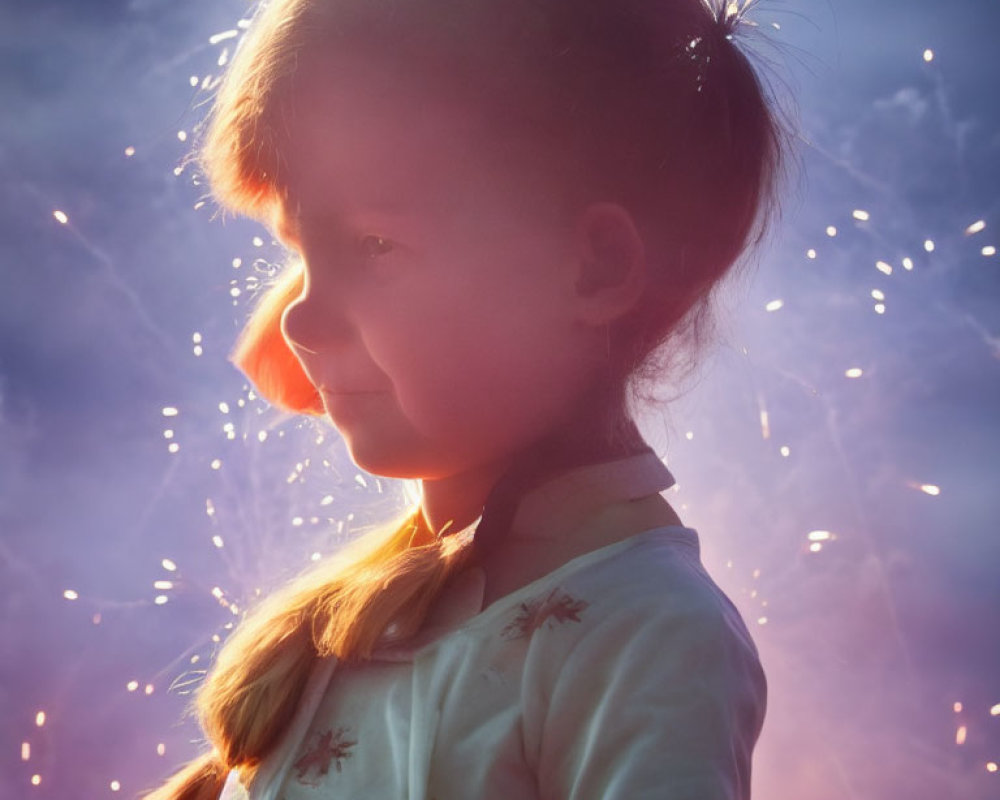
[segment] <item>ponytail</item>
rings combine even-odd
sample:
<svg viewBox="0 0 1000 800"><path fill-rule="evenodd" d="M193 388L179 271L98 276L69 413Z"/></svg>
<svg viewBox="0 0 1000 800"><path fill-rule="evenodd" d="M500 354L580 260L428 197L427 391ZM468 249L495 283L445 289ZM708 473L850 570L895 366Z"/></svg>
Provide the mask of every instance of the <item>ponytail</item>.
<svg viewBox="0 0 1000 800"><path fill-rule="evenodd" d="M369 659L377 646L407 639L419 630L432 604L451 575L467 561L470 550L457 535L437 538L426 525L419 509L395 526L363 536L339 554L267 599L240 624L223 647L196 700L197 715L214 750L181 769L164 786L147 796L147 800L217 800L230 770L239 769L244 784L248 784L259 765L283 737L300 702L307 681L316 659L331 656L350 663Z"/></svg>

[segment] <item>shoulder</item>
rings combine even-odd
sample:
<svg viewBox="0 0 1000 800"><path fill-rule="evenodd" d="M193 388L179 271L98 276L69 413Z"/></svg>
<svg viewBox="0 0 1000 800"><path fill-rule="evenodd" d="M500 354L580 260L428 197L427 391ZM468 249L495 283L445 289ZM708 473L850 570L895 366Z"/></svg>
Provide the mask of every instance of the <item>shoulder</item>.
<svg viewBox="0 0 1000 800"><path fill-rule="evenodd" d="M562 576L520 606L520 616L509 620L507 630L530 638L528 658L538 670L534 676L551 684L584 663L589 672L629 671L682 672L709 667L721 682L740 684L762 700L767 689L756 646L738 609L701 565L696 531L684 528L666 528L635 536L607 558L600 559Z"/></svg>

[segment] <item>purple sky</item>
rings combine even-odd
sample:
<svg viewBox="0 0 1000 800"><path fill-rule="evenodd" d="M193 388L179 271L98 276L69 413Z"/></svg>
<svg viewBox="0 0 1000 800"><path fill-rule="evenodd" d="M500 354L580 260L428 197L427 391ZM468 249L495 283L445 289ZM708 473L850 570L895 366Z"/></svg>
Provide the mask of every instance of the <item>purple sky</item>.
<svg viewBox="0 0 1000 800"><path fill-rule="evenodd" d="M994 4L850 0L766 3L758 18L781 23L777 71L799 98L802 169L787 195L784 219L751 284L734 290L725 336L701 380L668 413L648 413L643 426L681 482L673 502L701 536L705 564L742 610L759 644L770 681L770 710L755 764L755 796L771 800L995 798L1000 795L1000 772L988 773L987 762L1000 762L1000 684L1000 491L1000 258L982 248L1000 245L1000 52L994 41L1000 11ZM0 8L0 262L0 609L0 799L136 796L197 750L193 725L179 722L187 698L170 684L197 677L234 614L211 594L216 586L238 606L402 504L402 486L356 474L332 430L282 417L251 399L225 357L243 315L255 260L281 258L253 223L212 220L188 174L173 175L205 97L189 80L217 74L220 54L235 41L208 38L233 27L247 5L242 0L6 1ZM822 529L836 537L810 553L808 533Z"/></svg>

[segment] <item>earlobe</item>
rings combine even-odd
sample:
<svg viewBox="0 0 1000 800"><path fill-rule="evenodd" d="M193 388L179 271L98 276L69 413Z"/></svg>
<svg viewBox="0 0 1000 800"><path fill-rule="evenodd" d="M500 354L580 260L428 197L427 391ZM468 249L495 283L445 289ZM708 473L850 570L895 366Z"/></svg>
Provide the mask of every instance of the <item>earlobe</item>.
<svg viewBox="0 0 1000 800"><path fill-rule="evenodd" d="M579 263L575 289L575 300L580 321L593 325L604 325L629 312L639 300L645 286L646 272L645 250L642 239L629 212L618 203L600 202L591 205L581 214L577 228Z"/></svg>

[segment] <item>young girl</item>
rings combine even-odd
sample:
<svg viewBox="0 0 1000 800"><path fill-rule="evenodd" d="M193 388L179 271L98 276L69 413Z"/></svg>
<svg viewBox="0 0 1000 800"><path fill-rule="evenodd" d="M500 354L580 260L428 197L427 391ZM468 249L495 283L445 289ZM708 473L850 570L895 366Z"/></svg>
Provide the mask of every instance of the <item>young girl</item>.
<svg viewBox="0 0 1000 800"><path fill-rule="evenodd" d="M268 400L289 410L329 417L359 467L379 475L420 480L422 502L400 523L364 538L258 607L227 641L198 696L198 712L213 749L177 774L153 798L295 800L310 798L653 798L731 800L750 797L751 754L765 716L766 683L754 645L737 611L700 564L698 539L660 495L674 480L631 422L629 399L679 366L703 337L710 293L745 249L760 237L779 159L779 130L758 79L733 37L741 11L701 0L273 0L260 9L217 97L201 155L216 195L226 207L264 219L297 258L255 310L233 357Z"/></svg>

